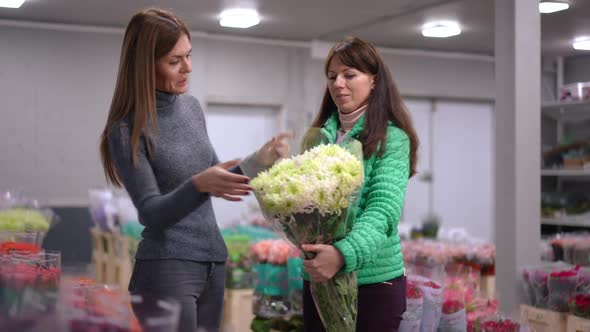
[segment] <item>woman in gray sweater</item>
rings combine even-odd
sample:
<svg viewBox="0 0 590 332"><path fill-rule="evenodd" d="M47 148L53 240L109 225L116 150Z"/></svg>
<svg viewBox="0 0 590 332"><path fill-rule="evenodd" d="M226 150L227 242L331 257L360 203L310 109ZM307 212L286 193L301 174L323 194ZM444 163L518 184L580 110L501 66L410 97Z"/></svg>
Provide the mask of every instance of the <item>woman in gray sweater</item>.
<svg viewBox="0 0 590 332"><path fill-rule="evenodd" d="M232 201L238 201L251 190L248 184L248 178L240 174L239 167L265 167L288 153L288 145L282 141L287 135L279 134L238 166L238 161L219 162L207 135L204 116L198 101L186 93L191 66L191 52L190 35L186 25L173 13L157 9L147 9L134 15L128 25L124 37L116 86L106 125L101 137L100 152L106 176L110 183L126 188L138 210L140 222L145 226L139 246L129 288L130 293L143 293L176 298L182 305L179 331L195 331L198 326L210 331L219 331L223 302L227 250L215 219L210 196L214 195Z"/></svg>

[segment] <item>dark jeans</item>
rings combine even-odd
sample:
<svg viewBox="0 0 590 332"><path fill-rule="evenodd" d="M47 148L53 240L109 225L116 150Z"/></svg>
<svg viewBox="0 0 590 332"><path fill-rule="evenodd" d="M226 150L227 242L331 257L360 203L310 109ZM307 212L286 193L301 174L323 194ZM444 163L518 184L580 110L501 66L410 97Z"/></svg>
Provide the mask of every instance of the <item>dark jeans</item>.
<svg viewBox="0 0 590 332"><path fill-rule="evenodd" d="M357 332L393 332L398 331L402 316L406 309L406 280L404 275L386 282L359 286L358 297L358 311L356 329ZM324 328L315 306L310 290L310 283L304 280L303 300L304 332L326 332Z"/></svg>
<svg viewBox="0 0 590 332"><path fill-rule="evenodd" d="M145 294L176 299L182 305L178 332L194 332L199 328L209 332L216 332L220 330L224 298L225 276L225 263L207 262L200 262L184 260L165 259L167 260L136 260L129 286L130 294Z"/></svg>

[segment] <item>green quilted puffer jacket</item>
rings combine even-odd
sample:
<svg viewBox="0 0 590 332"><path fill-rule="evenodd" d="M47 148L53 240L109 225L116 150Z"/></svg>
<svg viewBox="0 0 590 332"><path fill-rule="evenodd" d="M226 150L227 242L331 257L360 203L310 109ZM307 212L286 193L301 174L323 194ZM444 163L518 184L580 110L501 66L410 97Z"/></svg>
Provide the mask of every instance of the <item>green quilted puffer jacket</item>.
<svg viewBox="0 0 590 332"><path fill-rule="evenodd" d="M387 133L386 149L381 158L374 155L364 160L365 184L352 230L346 237L333 245L343 254L345 262L344 271L358 271L358 285L378 283L396 278L404 274L404 266L400 241L397 230L403 206L409 176L410 160L410 142L406 133L389 122ZM339 124L338 115L334 114L326 122L322 131L333 143L336 139ZM348 135L357 139L364 127L364 116L357 122Z"/></svg>

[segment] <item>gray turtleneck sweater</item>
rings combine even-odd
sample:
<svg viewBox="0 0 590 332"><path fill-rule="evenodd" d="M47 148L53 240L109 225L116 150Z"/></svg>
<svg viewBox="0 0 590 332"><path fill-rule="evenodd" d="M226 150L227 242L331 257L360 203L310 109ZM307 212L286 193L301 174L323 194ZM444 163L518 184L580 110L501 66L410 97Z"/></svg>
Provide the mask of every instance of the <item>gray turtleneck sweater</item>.
<svg viewBox="0 0 590 332"><path fill-rule="evenodd" d="M150 135L151 151L149 157L145 144L145 137L141 136L138 157L139 163L136 167L132 164L130 138L133 124L129 120L123 121L112 128L109 133L108 142L110 153L119 176L138 210L140 222L145 226L136 256L137 259L182 259L200 261L224 262L227 257L227 250L216 221L209 194L198 192L192 182L191 177L218 163L218 159L208 137L203 112L197 100L189 95L173 95L157 91L156 96L157 117L158 125L157 135Z"/></svg>

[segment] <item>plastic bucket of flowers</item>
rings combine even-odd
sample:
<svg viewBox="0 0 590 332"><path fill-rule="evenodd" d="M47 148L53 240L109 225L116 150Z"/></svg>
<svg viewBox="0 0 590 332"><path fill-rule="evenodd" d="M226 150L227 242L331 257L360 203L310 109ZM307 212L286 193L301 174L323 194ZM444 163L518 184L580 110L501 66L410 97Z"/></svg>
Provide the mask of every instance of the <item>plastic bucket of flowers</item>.
<svg viewBox="0 0 590 332"><path fill-rule="evenodd" d="M399 332L419 332L423 313L423 307L424 295L422 291L418 286L416 282L407 279L406 284L406 310L402 317L402 321L399 328Z"/></svg>
<svg viewBox="0 0 590 332"><path fill-rule="evenodd" d="M25 330L54 313L60 282L61 269L60 252L41 251L33 245L29 245L28 251L12 251L0 255L0 330L15 331Z"/></svg>

